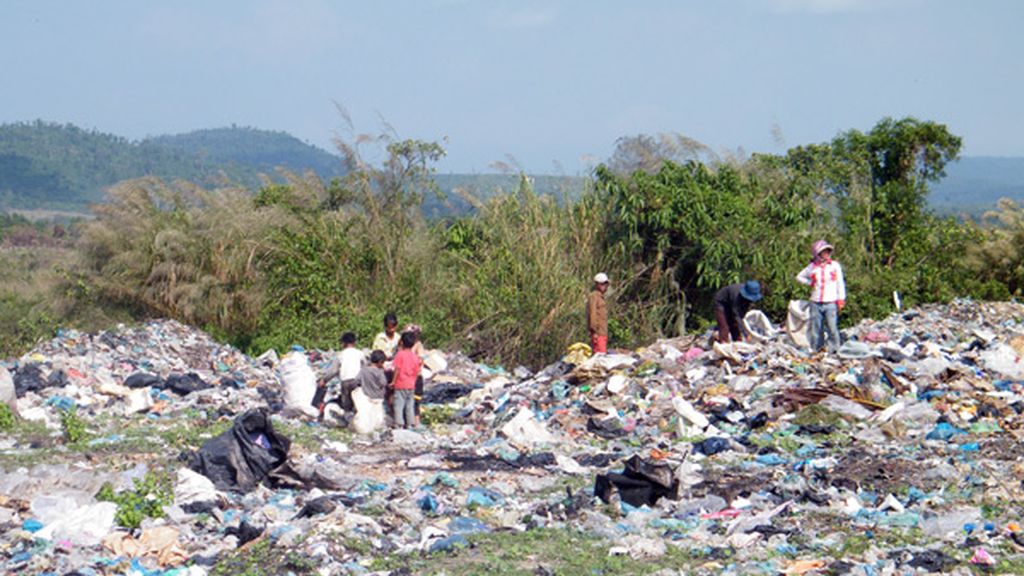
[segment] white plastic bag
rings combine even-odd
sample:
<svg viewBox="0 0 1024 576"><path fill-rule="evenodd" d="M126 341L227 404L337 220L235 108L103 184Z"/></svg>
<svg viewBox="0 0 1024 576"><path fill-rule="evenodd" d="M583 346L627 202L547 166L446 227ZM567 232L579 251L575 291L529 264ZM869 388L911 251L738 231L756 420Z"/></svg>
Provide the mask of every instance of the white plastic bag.
<svg viewBox="0 0 1024 576"><path fill-rule="evenodd" d="M794 300L789 302L786 329L789 336L797 348L806 349L810 347L809 331L810 329L810 302L803 300Z"/></svg>
<svg viewBox="0 0 1024 576"><path fill-rule="evenodd" d="M178 469L174 490L175 504L182 506L194 503L216 502L218 498L218 493L214 483L204 476L186 468Z"/></svg>
<svg viewBox="0 0 1024 576"><path fill-rule="evenodd" d="M316 376L303 352L292 351L285 355L281 362L279 371L284 390L284 400L288 411L302 413L315 418L319 412L311 405L316 389Z"/></svg>
<svg viewBox="0 0 1024 576"><path fill-rule="evenodd" d="M34 536L48 540L66 540L78 546L97 546L103 537L113 529L115 515L117 511L117 504L110 502L95 502L90 494L78 491L67 491L62 493L41 495L32 500L31 505L32 514L45 526Z"/></svg>
<svg viewBox="0 0 1024 576"><path fill-rule="evenodd" d="M513 446L527 448L537 444L549 444L554 442L555 438L542 423L536 420L532 411L528 408L522 408L514 417L502 427L501 431Z"/></svg>
<svg viewBox="0 0 1024 576"><path fill-rule="evenodd" d="M358 434L369 434L383 426L385 422L384 408L382 399L371 399L365 395L361 387L352 390L352 399L356 412L351 424L352 430Z"/></svg>
<svg viewBox="0 0 1024 576"><path fill-rule="evenodd" d="M13 412L17 415L17 398L12 375L4 366L0 366L0 403L5 404L10 407Z"/></svg>
<svg viewBox="0 0 1024 576"><path fill-rule="evenodd" d="M743 320L746 331L750 336L753 342L758 343L762 343L774 338L777 331L768 318L761 310L749 310Z"/></svg>

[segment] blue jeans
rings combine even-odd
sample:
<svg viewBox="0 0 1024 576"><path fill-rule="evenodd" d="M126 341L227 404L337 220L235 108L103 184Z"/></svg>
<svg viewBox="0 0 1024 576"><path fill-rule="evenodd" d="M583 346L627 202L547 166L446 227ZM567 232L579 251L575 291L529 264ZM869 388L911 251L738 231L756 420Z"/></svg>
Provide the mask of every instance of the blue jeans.
<svg viewBox="0 0 1024 576"><path fill-rule="evenodd" d="M409 428L415 426L414 399L414 390L399 389L395 389L393 394L392 407L393 405L394 425L397 428Z"/></svg>
<svg viewBox="0 0 1024 576"><path fill-rule="evenodd" d="M810 344L812 352L816 352L826 345L826 328L828 333L828 346L829 352L836 352L840 346L840 336L837 321L838 308L836 303L823 303L811 302L810 314L811 332Z"/></svg>

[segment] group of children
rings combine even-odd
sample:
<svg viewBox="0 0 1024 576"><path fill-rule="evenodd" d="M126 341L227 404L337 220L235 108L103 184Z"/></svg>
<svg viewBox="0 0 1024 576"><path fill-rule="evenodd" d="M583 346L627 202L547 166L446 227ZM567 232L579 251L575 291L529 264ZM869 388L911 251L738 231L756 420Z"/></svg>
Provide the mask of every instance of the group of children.
<svg viewBox="0 0 1024 576"><path fill-rule="evenodd" d="M375 429L384 424L387 398L391 398L390 404L394 428L409 428L419 425L419 403L423 391L422 364L423 347L420 341L420 327L410 324L399 334L397 316L389 312L383 319L384 330L375 337L369 357L356 347L356 335L351 332L344 333L341 338L342 349L318 378L317 389L313 402L323 419L326 406L336 402L347 414L356 413L356 418L361 420L360 429ZM338 395L327 400L328 384L334 377L340 381Z"/></svg>

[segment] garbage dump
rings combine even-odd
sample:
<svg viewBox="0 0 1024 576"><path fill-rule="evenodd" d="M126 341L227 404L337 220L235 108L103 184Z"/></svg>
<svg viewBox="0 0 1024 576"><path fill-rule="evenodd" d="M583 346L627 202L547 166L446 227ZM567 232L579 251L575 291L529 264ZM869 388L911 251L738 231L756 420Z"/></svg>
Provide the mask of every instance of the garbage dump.
<svg viewBox="0 0 1024 576"><path fill-rule="evenodd" d="M546 537L529 541L541 552L515 559L521 573L560 574L546 547L563 533L588 551L576 560L605 575L629 565L658 574L802 574L1023 573L1021 430L1024 419L1024 305L957 301L910 310L843 330L844 344L836 354L808 354L792 324L778 330L764 317L751 318L757 339L709 348L706 334L661 340L639 349L592 356L586 346L573 346L563 359L538 371L482 365L458 353L431 352L420 428L354 430L305 408L310 372L326 365L329 352L297 349L253 358L175 321L156 321L95 334L67 330L0 368L0 394L12 418L0 440L0 569L9 574L204 574L241 572L248 557L266 573L353 574L473 573L486 545L538 531Z"/></svg>

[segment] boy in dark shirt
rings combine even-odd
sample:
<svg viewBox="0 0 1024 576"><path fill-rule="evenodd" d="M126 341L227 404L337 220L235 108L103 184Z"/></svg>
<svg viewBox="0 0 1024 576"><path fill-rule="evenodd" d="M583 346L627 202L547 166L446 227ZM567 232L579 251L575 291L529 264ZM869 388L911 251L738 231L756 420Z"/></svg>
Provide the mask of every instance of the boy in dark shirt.
<svg viewBox="0 0 1024 576"><path fill-rule="evenodd" d="M725 286L714 295L714 305L716 321L718 325L717 341L724 343L745 340L742 328L742 321L751 304L762 299L760 283L752 279L744 283Z"/></svg>

